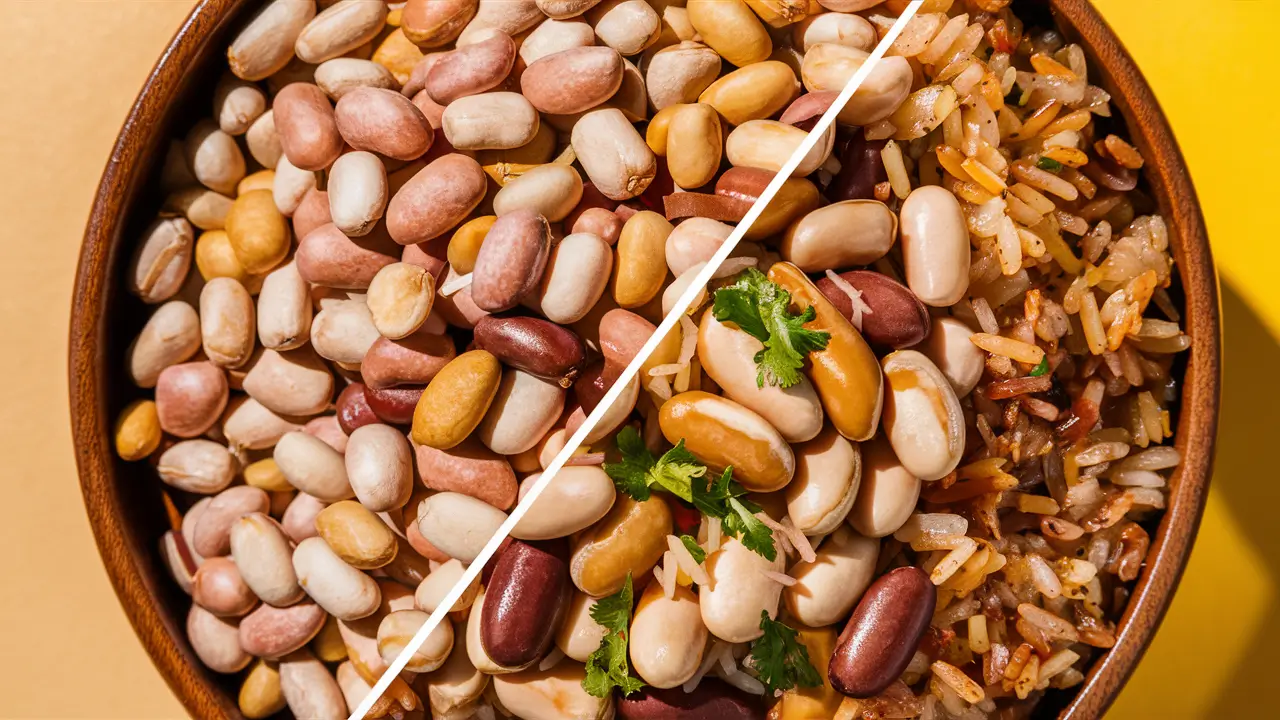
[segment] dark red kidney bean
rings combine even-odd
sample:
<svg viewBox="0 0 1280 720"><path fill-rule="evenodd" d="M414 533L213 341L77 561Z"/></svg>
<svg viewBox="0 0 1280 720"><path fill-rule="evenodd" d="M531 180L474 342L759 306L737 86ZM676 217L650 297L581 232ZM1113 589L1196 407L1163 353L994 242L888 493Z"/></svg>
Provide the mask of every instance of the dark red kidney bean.
<svg viewBox="0 0 1280 720"><path fill-rule="evenodd" d="M505 552L511 545L514 540L508 535L501 543L488 563L486 563L481 572L481 582L483 586L488 587L489 586L496 566Z"/></svg>
<svg viewBox="0 0 1280 720"><path fill-rule="evenodd" d="M411 423L416 405L426 386L402 386L398 387L380 389L366 388L365 395L370 408L379 419L386 423L396 425L406 425Z"/></svg>
<svg viewBox="0 0 1280 720"><path fill-rule="evenodd" d="M545 270L551 248L551 234L547 219L532 209L520 209L499 217L487 233L475 261L470 295L478 308L490 312L499 312L514 308L524 298L536 290Z"/></svg>
<svg viewBox="0 0 1280 720"><path fill-rule="evenodd" d="M635 199L641 203L645 209L661 214L665 213L664 198L675 191L675 186L666 163L658 163L655 176L646 190ZM695 188L687 188L691 190Z"/></svg>
<svg viewBox="0 0 1280 720"><path fill-rule="evenodd" d="M605 372L605 364L602 360L587 367L578 377L574 385L574 393L585 414L590 414L595 408L608 390L611 384Z"/></svg>
<svg viewBox="0 0 1280 720"><path fill-rule="evenodd" d="M880 154L887 142L883 140L867 141L863 132L855 132L840 158L841 169L833 181L827 195L833 202L854 199L874 199L874 191L876 184L887 181L887 174Z"/></svg>
<svg viewBox="0 0 1280 720"><path fill-rule="evenodd" d="M766 716L760 700L745 693L716 678L708 677L701 680L693 692L686 693L679 687L664 689L646 687L636 694L618 699L617 704L618 717L622 720L763 720Z"/></svg>
<svg viewBox="0 0 1280 720"><path fill-rule="evenodd" d="M1138 171L1127 169L1108 158L1095 157L1090 157L1090 162L1080 168L1081 172L1098 185L1110 190L1118 192L1126 192L1134 190L1137 186L1138 178Z"/></svg>
<svg viewBox="0 0 1280 720"><path fill-rule="evenodd" d="M909 288L878 272L855 270L838 275L861 293L864 302L872 312L862 314L862 336L872 344L897 349L916 345L928 336L931 325L929 311ZM852 300L827 277L822 277L815 283L818 288L847 319L852 316Z"/></svg>
<svg viewBox="0 0 1280 720"><path fill-rule="evenodd" d="M481 641L486 654L499 665L508 668L523 668L535 662L549 650L568 606L570 594L569 549L567 539L561 539L536 543L514 540L496 561L486 592L481 618Z"/></svg>
<svg viewBox="0 0 1280 720"><path fill-rule="evenodd" d="M370 388L380 389L409 384L420 385L429 383L444 365L456 356L455 344L450 336L418 332L397 341L380 336L370 347L361 363L360 370L365 383Z"/></svg>
<svg viewBox="0 0 1280 720"><path fill-rule="evenodd" d="M475 347L489 351L505 364L559 384L566 388L572 385L585 359L585 349L581 340L573 331L544 319L531 317L500 317L488 316L481 319L474 328Z"/></svg>
<svg viewBox="0 0 1280 720"><path fill-rule="evenodd" d="M340 428L345 434L349 435L356 429L363 426L379 422L379 418L369 406L365 384L356 382L349 385L339 394L336 403L336 414Z"/></svg>
<svg viewBox="0 0 1280 720"><path fill-rule="evenodd" d="M929 626L936 602L936 590L927 573L916 567L909 566L895 569L876 580L862 597L840 636L829 665L829 678L832 685L839 692L855 698L868 698L880 694L904 672Z"/></svg>

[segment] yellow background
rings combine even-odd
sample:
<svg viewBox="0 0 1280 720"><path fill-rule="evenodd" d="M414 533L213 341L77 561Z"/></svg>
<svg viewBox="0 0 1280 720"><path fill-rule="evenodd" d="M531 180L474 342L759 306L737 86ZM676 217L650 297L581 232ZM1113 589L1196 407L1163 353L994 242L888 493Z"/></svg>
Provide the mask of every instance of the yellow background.
<svg viewBox="0 0 1280 720"><path fill-rule="evenodd" d="M67 415L65 340L73 274L87 209L115 135L148 70L194 2L190 0L0 0L0 333L0 584L0 717L170 718L184 715L133 636L99 563L76 480ZM1276 138L1275 28L1280 26L1278 0L1095 0L1148 74L1182 144L1209 223L1223 282L1227 365L1217 471L1200 538L1172 610L1137 674L1111 714L1112 718L1247 718L1275 716L1273 668L1280 667L1280 616L1275 615L1280 576L1280 482L1268 450L1276 449L1280 387L1280 245L1275 232L1280 144Z"/></svg>

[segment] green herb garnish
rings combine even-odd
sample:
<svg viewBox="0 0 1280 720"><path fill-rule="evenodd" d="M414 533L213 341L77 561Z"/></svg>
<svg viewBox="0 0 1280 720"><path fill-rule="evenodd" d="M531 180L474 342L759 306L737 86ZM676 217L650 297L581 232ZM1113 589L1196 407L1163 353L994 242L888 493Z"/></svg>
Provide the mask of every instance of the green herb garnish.
<svg viewBox="0 0 1280 720"><path fill-rule="evenodd" d="M1051 158L1042 157L1037 160L1036 165L1039 169L1045 170L1049 172L1057 173L1061 171L1064 166L1062 163Z"/></svg>
<svg viewBox="0 0 1280 720"><path fill-rule="evenodd" d="M760 629L764 632L763 636L754 642L751 649L752 664L762 682L771 694L777 691L783 691L798 687L817 687L823 684L821 676L812 664L806 647L797 640L798 632L785 624L771 619L766 611L762 611Z"/></svg>
<svg viewBox="0 0 1280 720"><path fill-rule="evenodd" d="M803 325L816 317L816 311L810 306L798 315L790 311L791 295L758 270L750 268L740 276L736 283L716 291L713 308L714 317L721 322L730 321L762 342L765 347L753 357L758 367L757 385L762 388L766 383L787 389L800 382L800 371L809 352L825 349L830 337L829 333L805 329Z"/></svg>
<svg viewBox="0 0 1280 720"><path fill-rule="evenodd" d="M608 697L614 687L618 687L624 696L635 693L644 687L644 683L630 675L627 648L633 594L632 577L628 574L622 588L612 595L599 599L590 610L591 618L608 631L597 649L590 654L586 662L586 675L582 683L584 690L594 697Z"/></svg>
<svg viewBox="0 0 1280 720"><path fill-rule="evenodd" d="M1049 365L1047 353L1038 364L1033 368L1029 374L1032 377L1039 377L1045 375L1049 372Z"/></svg>
<svg viewBox="0 0 1280 720"><path fill-rule="evenodd" d="M688 535L680 535L680 541L689 552L693 558L694 562L701 565L705 560L706 556L706 551L697 543L696 539Z"/></svg>
<svg viewBox="0 0 1280 720"><path fill-rule="evenodd" d="M721 519L724 534L740 539L744 546L772 561L777 557L771 529L754 516L762 508L746 498L746 488L732 480L732 468L726 468L719 478L709 482L703 479L707 473L707 467L685 448L683 439L659 458L655 458L648 450L636 429L629 426L619 432L616 439L622 458L619 463L605 463L604 469L620 491L639 501L648 500L655 485L690 503L704 515Z"/></svg>

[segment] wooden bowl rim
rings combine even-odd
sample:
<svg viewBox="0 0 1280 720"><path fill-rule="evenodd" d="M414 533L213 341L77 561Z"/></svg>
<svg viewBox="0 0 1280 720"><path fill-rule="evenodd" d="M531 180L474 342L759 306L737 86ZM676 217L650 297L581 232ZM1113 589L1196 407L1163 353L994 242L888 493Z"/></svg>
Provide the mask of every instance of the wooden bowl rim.
<svg viewBox="0 0 1280 720"><path fill-rule="evenodd" d="M107 326L102 310L116 282L106 277L130 208L148 175L162 139L153 131L166 125L172 108L185 89L184 72L204 54L205 46L248 0L199 0L152 70L129 113L106 166L90 212L77 269L69 337L70 408L77 463L87 513L104 565L126 614L161 675L194 718L240 717L236 703L194 666L178 618L170 618L157 603L154 589L138 559L141 549L122 519L110 432L112 419L106 406L109 362L103 356ZM1084 43L1136 145L1147 159L1147 176L1165 214L1186 299L1186 329L1192 338L1191 358L1184 381L1176 445L1184 458L1171 483L1170 500L1120 625L1116 646L1090 667L1086 680L1060 715L1063 720L1095 720L1103 716L1136 666L1164 616L1187 561L1206 501L1218 420L1221 329L1218 284L1203 216L1180 149L1156 98L1123 45L1088 0L1048 0L1063 31Z"/></svg>

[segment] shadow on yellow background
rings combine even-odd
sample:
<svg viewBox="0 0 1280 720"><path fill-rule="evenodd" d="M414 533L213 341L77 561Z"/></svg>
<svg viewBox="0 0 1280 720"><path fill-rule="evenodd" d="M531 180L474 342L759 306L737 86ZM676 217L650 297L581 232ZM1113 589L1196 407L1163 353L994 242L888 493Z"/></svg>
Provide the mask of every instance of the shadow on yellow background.
<svg viewBox="0 0 1280 720"><path fill-rule="evenodd" d="M1275 669L1280 666L1280 614L1274 613L1280 580L1280 486L1270 451L1280 447L1276 412L1280 405L1280 340L1225 279L1222 288L1225 337L1225 369L1222 391L1222 412L1214 475L1206 515L1189 564L1171 608L1145 658L1108 717L1113 719L1140 718L1277 718Z"/></svg>

